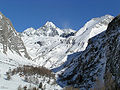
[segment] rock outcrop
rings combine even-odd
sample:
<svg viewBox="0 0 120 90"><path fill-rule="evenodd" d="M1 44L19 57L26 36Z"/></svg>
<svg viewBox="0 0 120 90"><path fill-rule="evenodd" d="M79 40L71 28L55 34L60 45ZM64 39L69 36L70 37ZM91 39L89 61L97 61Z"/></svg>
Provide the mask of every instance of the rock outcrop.
<svg viewBox="0 0 120 90"><path fill-rule="evenodd" d="M17 33L12 24L10 20L7 18L0 12L0 51L1 51L6 54L7 54L8 49L9 50L13 52L13 51L17 52L20 56L23 56L29 59L30 59L30 57L27 52L23 42L21 39L21 38Z"/></svg>
<svg viewBox="0 0 120 90"><path fill-rule="evenodd" d="M111 23L109 23L108 28L106 32L106 37L108 38L106 42L106 47L107 45L106 52L106 57L107 61L106 64L105 79L105 83L107 90L120 90L120 15L116 16L118 17L115 17ZM110 84L110 80L112 80L111 83L111 85L108 85L109 82Z"/></svg>

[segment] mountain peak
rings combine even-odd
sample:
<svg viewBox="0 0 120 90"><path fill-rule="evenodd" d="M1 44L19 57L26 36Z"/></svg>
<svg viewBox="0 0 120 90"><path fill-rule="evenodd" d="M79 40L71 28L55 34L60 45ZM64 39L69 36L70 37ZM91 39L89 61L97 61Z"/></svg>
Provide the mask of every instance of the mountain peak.
<svg viewBox="0 0 120 90"><path fill-rule="evenodd" d="M34 28L30 27L31 28L26 29L23 33L29 36L29 35L33 35L34 34L36 30Z"/></svg>
<svg viewBox="0 0 120 90"><path fill-rule="evenodd" d="M106 14L105 17L114 18L112 15Z"/></svg>
<svg viewBox="0 0 120 90"><path fill-rule="evenodd" d="M56 28L55 24L51 23L53 22L47 21L45 25L44 26Z"/></svg>

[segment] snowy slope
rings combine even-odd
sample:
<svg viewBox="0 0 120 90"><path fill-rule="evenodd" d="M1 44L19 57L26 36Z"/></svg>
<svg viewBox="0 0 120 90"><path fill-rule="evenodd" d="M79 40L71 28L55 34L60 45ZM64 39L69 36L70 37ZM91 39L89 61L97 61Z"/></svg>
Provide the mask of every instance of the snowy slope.
<svg viewBox="0 0 120 90"><path fill-rule="evenodd" d="M75 34L74 43L75 43L70 49L70 51L75 52L77 52L85 50L86 47L88 43L87 43L89 39L97 35L98 34L99 34L107 29L107 26L109 23L113 18L114 17L110 15L107 15L103 16L99 18L94 18L87 22L84 27L83 27Z"/></svg>
<svg viewBox="0 0 120 90"><path fill-rule="evenodd" d="M29 54L35 62L36 62L41 66L43 66L49 68L54 68L61 65L62 63L66 61L68 57L67 55L72 54L72 53L81 51L85 50L86 47L88 43L88 40L92 37L93 37L98 34L106 30L108 24L113 18L113 17L109 15L105 15L105 16L98 18L96 18L92 19L85 24L85 26L75 33L75 31L74 30L68 29L61 30L54 25L53 23L49 22L47 22L44 26L39 28L39 29L35 31L33 28L31 31L31 28L26 30L22 33L22 37L21 37L24 42L28 52L29 52ZM62 32L61 36L60 34L56 35L57 34L52 32L55 32L54 31L59 32L63 31ZM69 33L73 33L73 34L66 38L67 37L63 37L66 34L71 34ZM29 32L29 35L25 34L25 32ZM62 35L64 32L65 34L62 36ZM50 33L53 33L53 34L50 35Z"/></svg>
<svg viewBox="0 0 120 90"><path fill-rule="evenodd" d="M10 70L17 69L15 68L22 67L24 65L34 66L35 68L35 66L38 67L37 63L34 62L30 60L26 60L28 59L22 57L14 52L14 53L10 51L9 51L8 55L4 54L5 53L0 52L0 90L19 90L17 89L19 86L23 87L25 86L30 87L31 85L31 89L33 87L38 87L39 83L36 84L32 83L31 83L24 81L25 77L25 76L20 77L19 73L14 75L11 75L11 79L9 80L7 80L7 77L6 72L8 72ZM55 84L52 84L54 80L55 79L49 79L49 78L45 76L43 77L39 77L37 75L33 75L33 76L38 77L39 81L40 83L41 81L44 87L45 88L47 88L44 90L50 90L48 89L54 90L52 89L57 89L61 90L63 88L59 88L61 87ZM47 82L49 81L50 83Z"/></svg>

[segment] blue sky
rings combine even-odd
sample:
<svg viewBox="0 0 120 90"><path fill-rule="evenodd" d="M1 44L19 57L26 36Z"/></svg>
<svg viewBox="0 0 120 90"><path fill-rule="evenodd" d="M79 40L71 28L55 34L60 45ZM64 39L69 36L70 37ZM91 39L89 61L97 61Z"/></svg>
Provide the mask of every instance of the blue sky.
<svg viewBox="0 0 120 90"><path fill-rule="evenodd" d="M47 20L48 21L52 21L57 26L60 28L71 28L77 30L81 28L86 22L92 18L97 17L103 16L107 14L109 14L115 16L119 14L120 12L120 0L0 0L0 11L7 17L12 21L13 25L17 31L21 32L26 29L30 27L32 27L36 29L45 24Z"/></svg>

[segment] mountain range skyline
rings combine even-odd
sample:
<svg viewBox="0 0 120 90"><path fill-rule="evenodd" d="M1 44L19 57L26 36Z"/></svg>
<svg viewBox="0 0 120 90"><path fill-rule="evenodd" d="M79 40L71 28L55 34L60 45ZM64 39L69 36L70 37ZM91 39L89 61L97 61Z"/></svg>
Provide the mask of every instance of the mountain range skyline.
<svg viewBox="0 0 120 90"><path fill-rule="evenodd" d="M118 15L119 11L119 0L113 1L114 0L108 1L109 0L104 1L104 0L99 1L91 0L93 1L88 1L86 0L82 1L76 0L78 1L70 0L69 2L66 0L35 0L37 1L29 0L19 0L21 1L12 0L12 2L8 0L1 0L0 5L0 11L12 21L13 25L18 32L21 32L30 27L37 29L41 26L42 26L48 21L52 22L58 27L63 29L66 28L70 28L74 30L78 30L88 21L92 18L97 17L103 16L107 14L114 16ZM114 6L113 4L114 2Z"/></svg>

